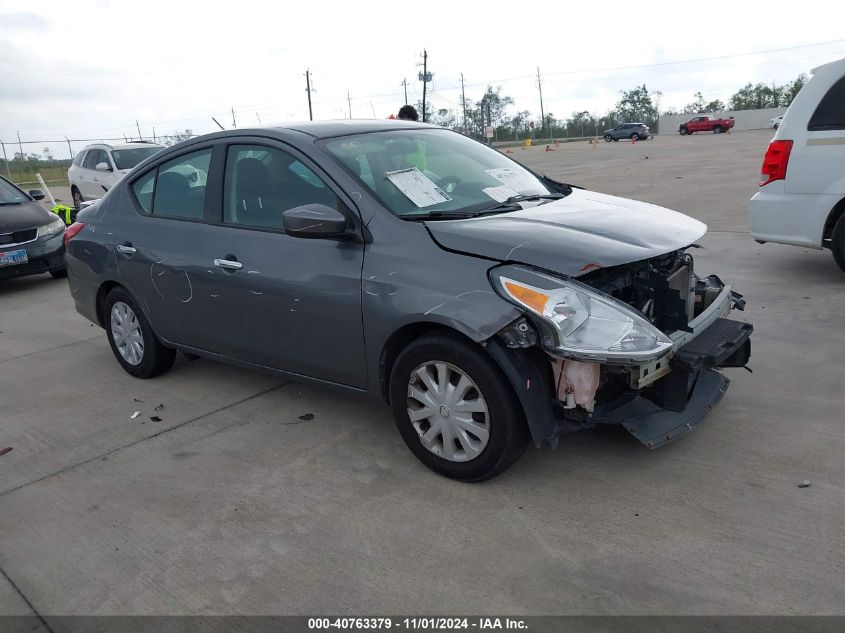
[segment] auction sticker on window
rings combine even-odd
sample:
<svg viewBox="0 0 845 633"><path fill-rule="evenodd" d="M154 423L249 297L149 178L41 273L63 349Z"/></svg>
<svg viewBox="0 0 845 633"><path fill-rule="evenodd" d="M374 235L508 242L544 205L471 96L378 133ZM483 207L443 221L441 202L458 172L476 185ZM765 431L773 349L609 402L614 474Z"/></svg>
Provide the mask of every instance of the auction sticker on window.
<svg viewBox="0 0 845 633"><path fill-rule="evenodd" d="M506 187L515 191L534 190L537 186L536 180L530 173L520 173L510 168L496 168L487 170L485 172L500 182Z"/></svg>
<svg viewBox="0 0 845 633"><path fill-rule="evenodd" d="M510 198L519 195L519 193L505 186L500 186L496 187L492 187L484 188L482 191L497 202L504 202Z"/></svg>
<svg viewBox="0 0 845 633"><path fill-rule="evenodd" d="M386 177L407 197L418 207L423 208L444 202L451 201L451 197L415 167L386 173Z"/></svg>

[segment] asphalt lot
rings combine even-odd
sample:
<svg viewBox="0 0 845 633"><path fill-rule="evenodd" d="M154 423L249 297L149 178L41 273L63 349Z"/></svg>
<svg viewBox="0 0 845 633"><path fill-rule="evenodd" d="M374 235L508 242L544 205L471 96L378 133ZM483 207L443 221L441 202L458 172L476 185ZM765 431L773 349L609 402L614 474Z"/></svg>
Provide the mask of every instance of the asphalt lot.
<svg viewBox="0 0 845 633"><path fill-rule="evenodd" d="M620 428L602 428L566 437L557 451L530 449L511 469L493 481L476 485L453 483L428 471L406 450L384 405L203 360L179 360L172 371L154 381L135 380L118 368L102 331L75 314L66 282L45 276L0 283L0 447L14 447L0 462L0 614L85 614L769 614L845 614L845 466L843 328L844 278L828 252L754 243L747 233L745 203L753 193L770 130L719 135L668 136L641 143L563 144L554 152L514 149L513 157L562 180L675 208L708 222L710 231L694 254L698 273L717 273L748 298L748 310L735 316L755 323L752 373L730 369L731 388L719 407L692 435L651 452Z"/></svg>

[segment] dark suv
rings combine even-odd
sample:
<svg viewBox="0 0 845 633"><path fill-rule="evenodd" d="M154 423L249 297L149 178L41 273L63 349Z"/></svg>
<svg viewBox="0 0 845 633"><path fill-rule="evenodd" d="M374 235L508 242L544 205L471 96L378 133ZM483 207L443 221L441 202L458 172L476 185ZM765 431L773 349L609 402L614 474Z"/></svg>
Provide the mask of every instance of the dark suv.
<svg viewBox="0 0 845 633"><path fill-rule="evenodd" d="M624 123L613 129L607 130L603 133L603 137L606 142L617 141L622 138L636 140L645 140L649 138L650 134L649 128L643 123Z"/></svg>

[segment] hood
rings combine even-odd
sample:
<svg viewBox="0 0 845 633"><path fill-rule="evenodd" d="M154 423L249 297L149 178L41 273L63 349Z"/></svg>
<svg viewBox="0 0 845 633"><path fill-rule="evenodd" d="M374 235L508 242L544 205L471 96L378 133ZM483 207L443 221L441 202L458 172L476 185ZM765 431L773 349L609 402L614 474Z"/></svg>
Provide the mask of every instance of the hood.
<svg viewBox="0 0 845 633"><path fill-rule="evenodd" d="M579 276L597 268L611 267L660 255L689 246L706 233L706 225L685 215L651 204L574 188L568 197L523 210L498 215L460 220L427 222L426 226L435 241L443 248L502 261L525 263L569 276Z"/></svg>
<svg viewBox="0 0 845 633"><path fill-rule="evenodd" d="M0 234L3 234L25 229L35 228L49 223L56 216L45 209L37 202L27 201L20 204L14 205L0 205Z"/></svg>

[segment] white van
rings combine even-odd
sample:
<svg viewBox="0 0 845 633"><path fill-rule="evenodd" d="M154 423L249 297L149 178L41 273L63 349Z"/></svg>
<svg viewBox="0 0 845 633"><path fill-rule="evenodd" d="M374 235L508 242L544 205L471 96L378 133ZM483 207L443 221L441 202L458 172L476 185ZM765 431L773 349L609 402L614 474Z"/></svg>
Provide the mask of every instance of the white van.
<svg viewBox="0 0 845 633"><path fill-rule="evenodd" d="M759 189L749 202L749 216L752 236L760 243L775 242L819 249L830 248L837 264L845 271L845 58L812 70L812 77L795 98L778 127L764 158Z"/></svg>

